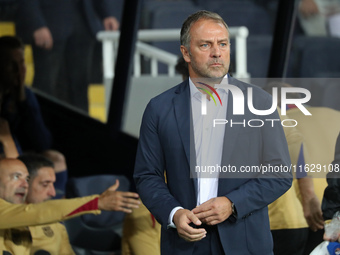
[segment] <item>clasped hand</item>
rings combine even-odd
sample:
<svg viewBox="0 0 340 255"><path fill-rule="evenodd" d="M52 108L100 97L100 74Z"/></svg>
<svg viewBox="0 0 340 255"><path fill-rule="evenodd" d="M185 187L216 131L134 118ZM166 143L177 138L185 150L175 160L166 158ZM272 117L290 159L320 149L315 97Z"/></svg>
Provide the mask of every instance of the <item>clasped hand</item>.
<svg viewBox="0 0 340 255"><path fill-rule="evenodd" d="M198 241L204 238L207 232L204 228L195 228L189 225L192 223L199 227L203 223L207 225L215 225L224 221L232 214L231 202L228 198L224 197L217 197L211 199L191 210L184 209L180 209L174 214L173 221L176 226L179 236L185 240L191 242Z"/></svg>

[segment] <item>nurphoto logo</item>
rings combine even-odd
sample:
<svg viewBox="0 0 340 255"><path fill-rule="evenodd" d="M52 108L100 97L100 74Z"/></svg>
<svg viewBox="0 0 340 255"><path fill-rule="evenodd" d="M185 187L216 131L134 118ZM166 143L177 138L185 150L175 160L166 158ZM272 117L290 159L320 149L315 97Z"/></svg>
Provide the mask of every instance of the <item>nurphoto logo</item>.
<svg viewBox="0 0 340 255"><path fill-rule="evenodd" d="M304 88L296 87L280 87L281 97L280 99L281 103L281 115L286 115L287 105L293 105L301 111L305 115L312 115L303 104L308 102L311 98L311 94L310 91ZM233 115L244 115L245 99L244 95L241 89L234 85L223 83L215 85L215 88L202 82L197 82L205 87L199 87L197 88L208 94L214 102L216 107L218 105L214 96L214 93L218 99L221 106L223 106L221 99L216 90L216 88L222 88L231 93L233 100ZM273 128L275 122L280 121L283 127L294 127L298 124L296 120L290 119L286 119L282 121L279 119L265 119L265 121L258 119L245 120L242 122L233 122L233 120L221 119L213 119L213 126L220 125L224 125L228 123L232 126L237 124L245 126L247 124L251 127L262 127L265 122L271 123ZM268 116L275 112L278 104L278 88L272 87L272 106L268 109L255 109L253 102L253 88L248 86L247 90L248 94L247 103L248 108L251 113L258 116ZM207 98L203 95L201 105L201 115L207 115ZM297 93L306 95L302 98L287 98L288 93Z"/></svg>
<svg viewBox="0 0 340 255"><path fill-rule="evenodd" d="M303 104L308 102L311 98L311 94L310 91L304 88L292 87L281 87L281 114L286 116L286 105L294 105L302 111L306 115L312 115L306 108ZM223 88L231 93L233 98L233 115L244 115L244 101L245 101L243 93L241 89L234 85L222 83L216 86L219 88ZM272 95L273 100L271 108L266 110L259 110L254 108L253 103L253 88L249 87L248 90L248 97L247 104L250 112L256 115L263 116L272 114L276 110L278 99L278 88L273 88ZM203 116L207 114L207 101L206 97L202 97L201 111ZM301 93L307 95L303 98L288 99L287 96L288 93ZM213 87L202 82L197 82L200 84L205 86L215 93L219 100L222 107L222 102L218 93ZM211 92L206 89L197 87L207 93L213 100L217 106L216 101Z"/></svg>

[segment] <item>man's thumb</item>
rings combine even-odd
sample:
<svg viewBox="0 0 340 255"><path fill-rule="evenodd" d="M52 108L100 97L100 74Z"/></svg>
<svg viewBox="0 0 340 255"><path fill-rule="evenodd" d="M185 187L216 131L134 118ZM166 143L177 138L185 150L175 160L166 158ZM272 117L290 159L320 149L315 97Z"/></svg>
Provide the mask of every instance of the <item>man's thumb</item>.
<svg viewBox="0 0 340 255"><path fill-rule="evenodd" d="M118 188L120 184L118 179L117 178L115 184L111 186L108 190L112 191L116 191Z"/></svg>

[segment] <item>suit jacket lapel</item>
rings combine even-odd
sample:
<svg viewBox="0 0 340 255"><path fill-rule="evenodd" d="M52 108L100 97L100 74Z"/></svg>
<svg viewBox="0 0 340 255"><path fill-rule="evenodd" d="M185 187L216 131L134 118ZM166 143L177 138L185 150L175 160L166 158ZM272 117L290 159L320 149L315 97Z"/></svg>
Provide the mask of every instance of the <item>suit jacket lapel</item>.
<svg viewBox="0 0 340 255"><path fill-rule="evenodd" d="M195 189L195 194L197 194L197 176L195 172L196 160L196 154L194 140L194 136L192 118L191 110L190 89L188 79L186 82L182 83L182 87L181 85L175 93L178 95L174 97L173 101L175 112L175 116L177 124L179 134L181 138L185 153L186 154L187 162L192 169L190 169L190 173L193 180L193 184Z"/></svg>
<svg viewBox="0 0 340 255"><path fill-rule="evenodd" d="M228 97L227 114L226 119L228 122L225 127L224 140L223 144L222 159L221 164L224 165L228 165L227 163L229 160L232 153L232 151L235 145L238 138L238 134L240 130L240 128L242 124L236 124L231 127L230 125L231 119L234 123L238 122L237 123L243 122L245 116L241 115L233 115L233 98L229 90Z"/></svg>
<svg viewBox="0 0 340 255"><path fill-rule="evenodd" d="M175 112L175 116L177 124L179 135L180 135L185 152L188 162L189 164L190 154L190 147L189 149L190 143L190 92L189 85L186 83L182 84L184 85L179 87L179 88L175 93L178 95L174 97L173 101Z"/></svg>
<svg viewBox="0 0 340 255"><path fill-rule="evenodd" d="M230 124L231 120L235 123L242 123L244 120L244 115L233 115L233 97L230 91L228 93L228 98L227 111L226 120L228 120L228 122L225 127L225 129L223 147L221 163L221 166L226 166L229 164L233 149L236 145L237 140L239 135L240 129L243 124L239 124L233 125L231 128ZM242 86L242 84L238 84L237 80L233 79L234 78L229 78L229 84L235 85L240 88L243 92L244 94L245 87ZM224 180L223 178L219 178L218 196L222 195L224 194L220 194L221 189L223 185L219 185L222 183L220 182ZM246 98L245 101L246 103Z"/></svg>
<svg viewBox="0 0 340 255"><path fill-rule="evenodd" d="M195 172L196 160L196 155L194 141L194 136L191 112L190 89L189 85L188 80L181 85L175 93L178 95L174 97L173 101L175 112L175 116L180 137L181 137L182 142L188 163L192 169L190 169L193 179L193 183L195 190L196 195L198 191L197 186L197 176ZM242 124L237 124L230 128L230 120L232 119L234 123L237 122L243 122L245 116L241 115L233 115L233 98L230 91L228 94L228 99L227 114L226 118L229 122L226 126L225 131L222 156L221 165L228 165L227 163L230 159L234 147L238 138L239 131ZM229 78L229 83L238 86L244 92L245 88L236 80L232 78Z"/></svg>

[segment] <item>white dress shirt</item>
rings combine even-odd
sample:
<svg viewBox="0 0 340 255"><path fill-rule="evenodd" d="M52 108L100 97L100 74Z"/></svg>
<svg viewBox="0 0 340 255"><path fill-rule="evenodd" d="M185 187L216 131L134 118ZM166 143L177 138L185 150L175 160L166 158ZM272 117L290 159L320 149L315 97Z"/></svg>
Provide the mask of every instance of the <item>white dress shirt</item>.
<svg viewBox="0 0 340 255"><path fill-rule="evenodd" d="M216 102L216 106L213 99L207 100L206 101L207 108L206 115L202 115L202 101L206 95L200 92L189 77L190 94L193 122L196 157L196 165L200 167L201 171L197 173L198 180L197 191L197 206L207 201L212 198L217 197L218 185L218 173L202 172L202 170L207 170L209 166L220 166L221 164L223 145L224 139L225 125L218 125L213 128L213 119L226 119L228 95L228 91L218 85L214 86L222 101L222 107L216 95L212 93ZM178 209L182 209L182 207L175 207L171 212L169 216L169 227L175 227L173 220L173 216ZM222 82L227 84L227 74Z"/></svg>

